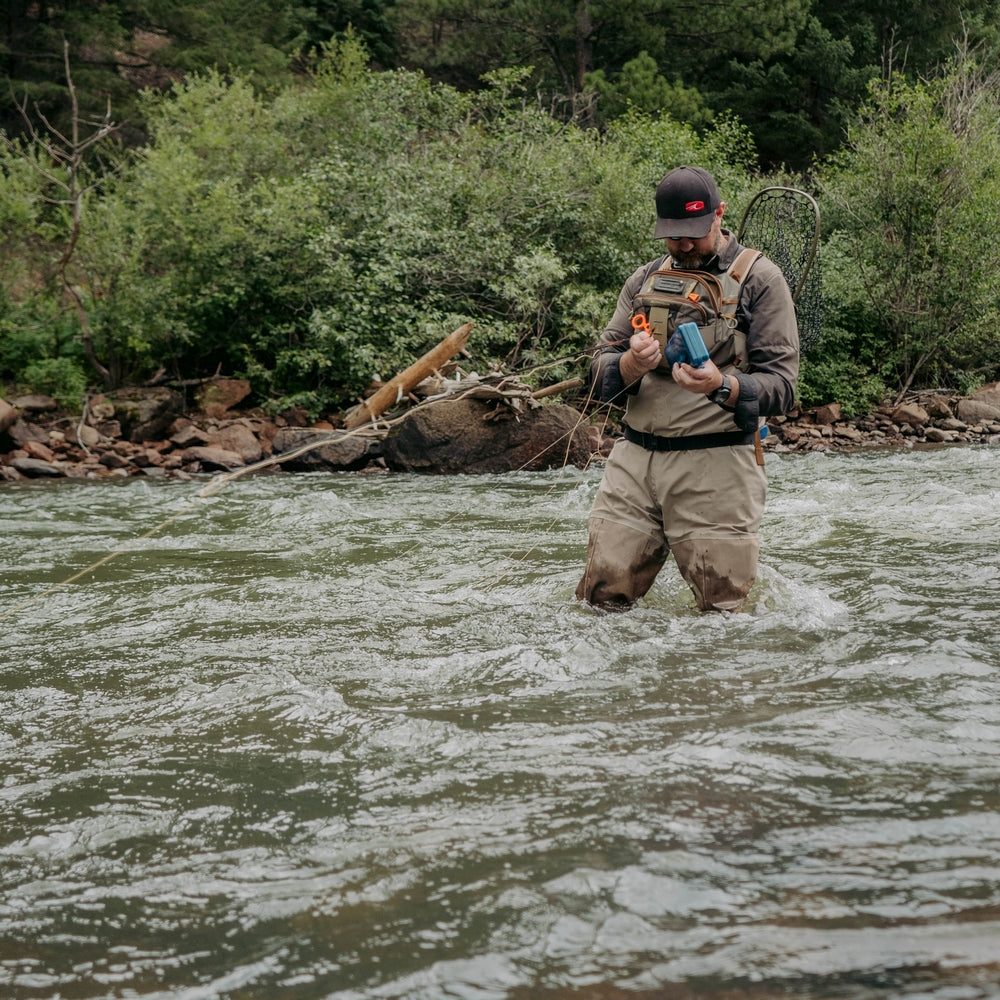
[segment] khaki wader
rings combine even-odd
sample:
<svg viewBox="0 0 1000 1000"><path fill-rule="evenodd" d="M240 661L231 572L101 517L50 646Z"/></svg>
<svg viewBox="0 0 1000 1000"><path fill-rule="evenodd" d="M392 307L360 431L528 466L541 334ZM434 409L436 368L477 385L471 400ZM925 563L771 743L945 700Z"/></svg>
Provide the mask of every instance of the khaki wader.
<svg viewBox="0 0 1000 1000"><path fill-rule="evenodd" d="M609 610L626 610L648 591L670 553L702 610L735 610L741 605L756 578L759 550L759 531L766 494L766 475L763 466L758 464L753 444L683 451L651 451L625 440L614 445L591 513L587 563L575 597Z"/></svg>

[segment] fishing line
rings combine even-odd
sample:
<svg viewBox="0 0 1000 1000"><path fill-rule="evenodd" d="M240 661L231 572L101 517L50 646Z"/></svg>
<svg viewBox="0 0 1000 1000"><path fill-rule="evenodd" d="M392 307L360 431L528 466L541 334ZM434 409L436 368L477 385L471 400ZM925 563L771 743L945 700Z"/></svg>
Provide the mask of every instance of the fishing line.
<svg viewBox="0 0 1000 1000"><path fill-rule="evenodd" d="M515 471L521 471L542 454L565 438L567 443L563 461L563 469L567 465L572 437L587 418L587 411L594 398L594 384L591 384L579 418L572 428ZM507 559L512 560L518 566L524 563L550 533L555 525L561 518L564 511L559 511L541 533L540 538L517 558L514 557L515 549L507 554ZM494 577L484 577L474 582L471 587L489 591L508 576L511 570L502 571ZM605 410L604 427L610 415L611 402L604 402L597 410ZM597 456L592 454L581 472L586 472ZM541 496L548 497L559 484L555 483Z"/></svg>
<svg viewBox="0 0 1000 1000"><path fill-rule="evenodd" d="M130 551L140 542L152 537L163 529L198 507L202 501L216 495L228 484L245 475L290 460L318 447L338 443L352 437L372 433L374 429L370 424L347 431L337 432L335 436L326 437L301 445L289 452L267 458L235 470L215 476L196 494L195 498L182 508L142 534L69 577L52 585L28 599L0 612L0 620L6 619L84 577L116 558ZM380 422L389 426L405 418L406 414L393 420Z"/></svg>
<svg viewBox="0 0 1000 1000"><path fill-rule="evenodd" d="M437 404L457 400L480 387L474 384L464 391L442 398L427 399L397 417L388 419L373 418L371 423L345 431L339 431L299 446L292 450L213 477L189 503L145 532L75 573L25 600L0 612L0 621L11 617L86 576L120 556L133 550L139 543L152 537L199 506L203 501L215 496L231 483L248 474L291 460L320 447L339 443L356 436L382 436L384 431L404 421L416 410ZM562 440L571 437L587 417L584 411L570 431L555 440L525 462L517 471L522 471ZM443 522L444 526L458 516L457 512ZM540 371L552 364L538 365L533 371ZM588 355L577 355L573 360L579 360ZM512 374L504 377L513 378L518 376Z"/></svg>

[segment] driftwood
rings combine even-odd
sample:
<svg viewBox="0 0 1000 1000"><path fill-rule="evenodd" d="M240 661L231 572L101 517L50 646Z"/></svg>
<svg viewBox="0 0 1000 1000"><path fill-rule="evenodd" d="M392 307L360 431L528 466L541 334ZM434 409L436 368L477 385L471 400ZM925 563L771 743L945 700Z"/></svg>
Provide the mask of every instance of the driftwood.
<svg viewBox="0 0 1000 1000"><path fill-rule="evenodd" d="M536 390L531 394L534 399L539 399L559 394L570 389L582 386L584 382L583 378L576 377Z"/></svg>
<svg viewBox="0 0 1000 1000"><path fill-rule="evenodd" d="M429 376L462 350L469 337L472 324L467 323L457 329L403 372L395 376L345 417L344 427L348 429L358 427L379 416L387 409L409 394L416 385Z"/></svg>

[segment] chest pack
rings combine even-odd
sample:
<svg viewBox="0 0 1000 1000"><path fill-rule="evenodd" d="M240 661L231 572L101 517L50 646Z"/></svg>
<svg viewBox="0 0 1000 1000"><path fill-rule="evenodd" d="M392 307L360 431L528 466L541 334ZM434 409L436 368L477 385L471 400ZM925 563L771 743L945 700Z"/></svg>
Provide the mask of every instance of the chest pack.
<svg viewBox="0 0 1000 1000"><path fill-rule="evenodd" d="M753 264L761 255L760 251L748 248L741 251L725 273L716 276L703 271L671 268L669 256L645 277L639 292L633 299L633 315L644 315L651 331L662 349L680 324L692 322L697 325L713 362L720 367L731 365L745 372L749 367L745 334L737 327L736 312L742 285ZM672 365L662 356L658 368L669 371Z"/></svg>

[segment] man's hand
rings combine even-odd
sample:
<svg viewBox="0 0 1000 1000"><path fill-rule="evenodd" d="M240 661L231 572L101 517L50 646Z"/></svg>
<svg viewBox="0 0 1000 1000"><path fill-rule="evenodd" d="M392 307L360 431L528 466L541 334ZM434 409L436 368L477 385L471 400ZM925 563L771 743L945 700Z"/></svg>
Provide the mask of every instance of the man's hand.
<svg viewBox="0 0 1000 1000"><path fill-rule="evenodd" d="M697 394L708 395L714 391L722 385L722 374L712 360L708 360L699 368L695 368L687 364L675 363L672 369L672 375L676 384L689 391ZM730 375L731 391L729 402L732 403L737 398L739 390L737 377Z"/></svg>
<svg viewBox="0 0 1000 1000"><path fill-rule="evenodd" d="M649 334L640 331L635 333L630 337L629 348L622 356L620 362L620 372L624 382L628 384L635 381L657 366L662 355L661 349L657 340Z"/></svg>

